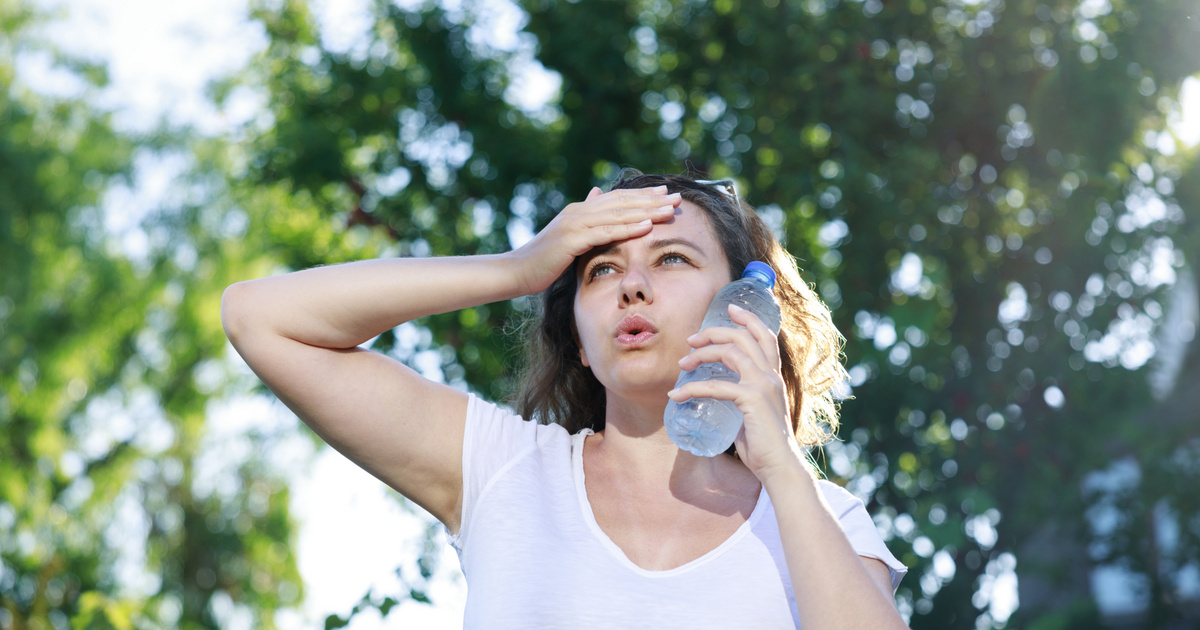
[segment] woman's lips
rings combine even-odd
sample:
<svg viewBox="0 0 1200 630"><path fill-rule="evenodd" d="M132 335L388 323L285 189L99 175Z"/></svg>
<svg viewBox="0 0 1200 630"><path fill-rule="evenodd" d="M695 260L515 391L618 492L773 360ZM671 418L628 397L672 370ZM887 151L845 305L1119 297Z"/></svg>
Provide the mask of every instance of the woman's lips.
<svg viewBox="0 0 1200 630"><path fill-rule="evenodd" d="M647 319L639 315L631 314L623 318L618 325L616 339L617 343L627 347L640 346L650 341L658 332L656 327Z"/></svg>
<svg viewBox="0 0 1200 630"><path fill-rule="evenodd" d="M645 344L657 334L648 330L636 333L623 333L618 335L616 339L619 344L627 346L639 346Z"/></svg>

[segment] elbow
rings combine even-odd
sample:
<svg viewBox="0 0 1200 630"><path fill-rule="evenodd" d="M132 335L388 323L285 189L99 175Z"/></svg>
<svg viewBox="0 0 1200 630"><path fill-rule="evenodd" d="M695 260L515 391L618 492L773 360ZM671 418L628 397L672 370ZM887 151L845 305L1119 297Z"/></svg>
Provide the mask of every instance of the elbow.
<svg viewBox="0 0 1200 630"><path fill-rule="evenodd" d="M253 319L247 314L250 288L247 282L239 282L228 286L222 294L221 305L221 320L226 336L234 346L238 347L239 342L245 335L247 326Z"/></svg>

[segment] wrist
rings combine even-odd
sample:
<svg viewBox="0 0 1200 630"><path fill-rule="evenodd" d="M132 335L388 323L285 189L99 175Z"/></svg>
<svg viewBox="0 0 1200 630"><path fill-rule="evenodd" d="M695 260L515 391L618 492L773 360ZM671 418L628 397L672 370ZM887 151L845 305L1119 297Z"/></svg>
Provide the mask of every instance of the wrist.
<svg viewBox="0 0 1200 630"><path fill-rule="evenodd" d="M499 272L500 276L504 278L504 283L499 285L506 287L503 291L506 299L514 299L529 294L527 275L519 253L515 249L507 252L491 254L485 257L484 264Z"/></svg>
<svg viewBox="0 0 1200 630"><path fill-rule="evenodd" d="M530 281L530 275L526 258L518 249L494 255L494 260L489 262L499 265L505 276L513 281L512 293L514 298L533 294L539 292Z"/></svg>
<svg viewBox="0 0 1200 630"><path fill-rule="evenodd" d="M776 487L784 490L797 488L797 484L810 483L815 483L817 478L816 471L804 452L796 443L792 442L787 453L760 467L755 473L769 494Z"/></svg>

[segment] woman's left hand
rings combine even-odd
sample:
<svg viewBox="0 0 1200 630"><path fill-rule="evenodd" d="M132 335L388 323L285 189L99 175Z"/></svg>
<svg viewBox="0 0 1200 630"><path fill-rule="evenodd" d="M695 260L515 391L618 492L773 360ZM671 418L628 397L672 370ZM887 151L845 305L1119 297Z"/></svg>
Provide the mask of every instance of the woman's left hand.
<svg viewBox="0 0 1200 630"><path fill-rule="evenodd" d="M732 401L744 415L743 427L735 441L739 457L762 482L774 472L792 469L798 464L807 469L804 457L795 439L790 418L790 407L782 373L777 336L750 311L731 305L729 309L730 319L740 327L709 327L690 337L687 342L695 350L680 361L681 370L691 370L704 363L721 363L740 376L737 383L725 381L693 381L671 391L669 396L677 402L692 398L709 398Z"/></svg>

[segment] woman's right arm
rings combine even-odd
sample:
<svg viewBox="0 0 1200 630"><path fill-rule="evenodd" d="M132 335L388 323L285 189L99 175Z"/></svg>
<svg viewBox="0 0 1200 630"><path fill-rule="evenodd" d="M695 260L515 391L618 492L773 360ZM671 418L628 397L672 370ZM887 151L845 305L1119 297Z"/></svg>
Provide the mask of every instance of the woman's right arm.
<svg viewBox="0 0 1200 630"><path fill-rule="evenodd" d="M407 321L433 314L514 298L543 290L579 255L598 245L647 233L651 222L669 218L679 200L658 189L601 194L594 189L586 201L570 205L527 245L507 254L471 257L379 259L318 268L234 284L227 289L222 299L222 319L230 342L264 383L324 440L360 466L426 509L456 532L461 514L461 457L467 401L465 393L427 379L390 357L358 347L372 338Z"/></svg>

